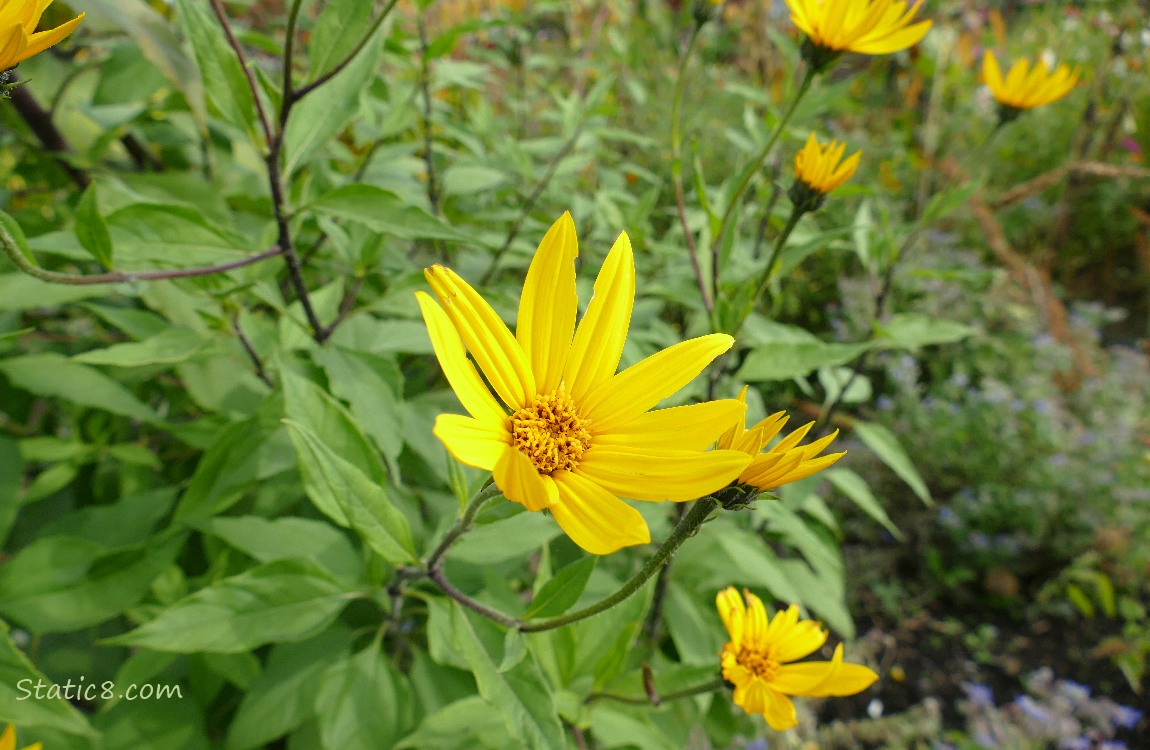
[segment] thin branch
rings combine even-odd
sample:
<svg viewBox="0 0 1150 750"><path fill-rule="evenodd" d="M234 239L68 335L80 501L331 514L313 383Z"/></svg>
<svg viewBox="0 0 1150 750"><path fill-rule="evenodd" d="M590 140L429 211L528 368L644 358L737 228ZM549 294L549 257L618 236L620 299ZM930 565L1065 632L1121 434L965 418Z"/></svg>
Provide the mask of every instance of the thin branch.
<svg viewBox="0 0 1150 750"><path fill-rule="evenodd" d="M6 228L0 225L0 244L8 257L20 270L43 281L68 285L89 285L147 281L205 276L224 272L253 264L280 254L281 250L278 246L238 260L209 266L179 269L135 272L115 272L87 275L63 273L45 270L34 264L19 247Z"/></svg>
<svg viewBox="0 0 1150 750"><path fill-rule="evenodd" d="M18 86L10 91L11 101L14 108L48 152L52 154L60 165L78 187L84 190L90 183L90 178L86 171L78 168L68 162L64 155L73 151L69 143L54 123L50 112L39 105L24 86ZM10 82L15 83L20 79L12 72Z"/></svg>
<svg viewBox="0 0 1150 750"><path fill-rule="evenodd" d="M365 47L392 9L397 4L398 0L391 0L370 26L367 31L351 52L331 69L307 84L292 91L291 95L294 101L298 101L340 73L359 53Z"/></svg>
<svg viewBox="0 0 1150 750"><path fill-rule="evenodd" d="M417 16L416 20L420 46L420 84L423 101L422 115L423 125L425 170L427 177L427 195L432 214L440 215L439 200L439 195L434 164L432 129L432 99L430 85L430 70L428 56L428 43L422 11Z"/></svg>
<svg viewBox="0 0 1150 750"><path fill-rule="evenodd" d="M464 606L487 618L508 628L514 628L519 624L516 619L484 605L453 586L446 578L441 567L428 571L428 576L446 594Z"/></svg>
<svg viewBox="0 0 1150 750"><path fill-rule="evenodd" d="M255 373L259 379L271 388L275 389L275 385L269 376L258 353L248 337L243 330L237 317L232 320L232 329L251 360L255 368Z"/></svg>
<svg viewBox="0 0 1150 750"><path fill-rule="evenodd" d="M572 151L586 124L586 120L582 118L575 128L572 134L552 159L542 177L523 204L503 244L494 254L487 268L480 278L480 284L488 283L496 270L501 259L517 237L525 220L533 209L535 204L546 189L557 170L560 163Z"/></svg>
<svg viewBox="0 0 1150 750"><path fill-rule="evenodd" d="M231 27L221 0L209 0L212 8L224 32L228 42L240 64L252 94L258 117L267 142L271 143L273 139L273 132L271 124L263 105L258 85L251 71L245 54Z"/></svg>

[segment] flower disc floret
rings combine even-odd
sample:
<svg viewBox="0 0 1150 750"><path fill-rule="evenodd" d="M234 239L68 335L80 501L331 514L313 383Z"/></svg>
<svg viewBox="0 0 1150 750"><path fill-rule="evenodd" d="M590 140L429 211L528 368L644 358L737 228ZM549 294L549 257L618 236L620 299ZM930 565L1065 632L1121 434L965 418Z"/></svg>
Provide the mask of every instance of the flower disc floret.
<svg viewBox="0 0 1150 750"><path fill-rule="evenodd" d="M676 344L617 373L636 292L633 254L627 234L621 234L608 255L594 285L594 295L576 327L578 306L574 263L578 250L573 219L566 212L546 233L530 265L523 288L514 336L484 298L450 269L435 265L424 272L438 301L421 292L416 294L437 357L448 381L469 415L445 414L438 416L434 432L458 461L490 472L503 495L531 511L546 510L582 549L599 555L651 540L643 515L619 498L646 501L685 501L703 497L727 485L751 462L747 454L731 450L707 451L731 420L744 418L745 405L732 399L651 411L659 402L677 392L734 342L724 334L707 335Z"/></svg>
<svg viewBox="0 0 1150 750"><path fill-rule="evenodd" d="M36 28L44 12L53 0L0 0L0 70L6 70L56 44L66 37L77 27L84 17L83 12L77 17L53 29L36 32Z"/></svg>
<svg viewBox="0 0 1150 750"><path fill-rule="evenodd" d="M828 634L817 622L800 619L798 605L793 605L769 619L761 599L748 591L744 591L745 605L733 586L717 594L716 605L731 640L723 647L720 657L723 678L734 686L733 701L748 712L762 714L773 730L782 731L798 724L795 709L789 696L825 697L852 695L867 689L879 676L866 666L843 663L841 643L836 647L831 661L814 661L791 663L806 657L823 646Z"/></svg>

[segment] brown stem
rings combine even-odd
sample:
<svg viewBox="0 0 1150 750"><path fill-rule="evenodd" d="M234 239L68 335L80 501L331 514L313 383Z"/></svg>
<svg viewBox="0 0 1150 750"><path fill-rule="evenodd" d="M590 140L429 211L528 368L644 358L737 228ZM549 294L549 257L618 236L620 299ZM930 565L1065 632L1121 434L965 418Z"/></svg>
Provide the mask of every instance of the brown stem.
<svg viewBox="0 0 1150 750"><path fill-rule="evenodd" d="M224 32L230 46L239 61L253 98L258 118L267 141L269 145L273 139L273 133L270 120L264 108L257 83L251 71L245 54L234 33L228 20L221 0L210 0L212 8ZM214 85L209 81L207 85Z"/></svg>
<svg viewBox="0 0 1150 750"><path fill-rule="evenodd" d="M49 112L37 103L25 86L17 86L10 91L12 105L47 151L52 154L60 165L78 187L85 189L90 183L90 178L86 171L78 168L68 162L64 155L72 152L71 146L56 126ZM15 73L11 73L10 84L20 81Z"/></svg>

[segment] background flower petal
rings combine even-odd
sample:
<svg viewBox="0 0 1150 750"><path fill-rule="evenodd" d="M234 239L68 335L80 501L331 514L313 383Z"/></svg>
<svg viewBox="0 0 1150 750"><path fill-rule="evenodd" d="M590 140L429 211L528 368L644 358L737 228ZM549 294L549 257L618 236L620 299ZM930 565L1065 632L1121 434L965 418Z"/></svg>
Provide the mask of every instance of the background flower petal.
<svg viewBox="0 0 1150 750"><path fill-rule="evenodd" d="M614 446L602 447L594 445L584 455L576 472L616 495L637 500L656 501L685 501L699 498L730 484L751 461L750 457L739 451L644 450Z"/></svg>

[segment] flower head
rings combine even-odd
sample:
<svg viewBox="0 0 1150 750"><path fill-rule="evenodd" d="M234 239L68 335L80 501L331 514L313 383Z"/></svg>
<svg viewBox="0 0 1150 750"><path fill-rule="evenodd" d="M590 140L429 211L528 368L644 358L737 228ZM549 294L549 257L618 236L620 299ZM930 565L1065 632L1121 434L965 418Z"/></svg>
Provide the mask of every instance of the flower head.
<svg viewBox="0 0 1150 750"><path fill-rule="evenodd" d="M416 293L438 359L453 390L471 416L440 414L433 430L455 458L465 464L493 472L494 481L506 497L532 511L548 510L572 540L590 553L607 554L624 546L647 543L651 537L642 516L618 497L650 501L685 501L701 497L728 484L750 461L743 452L707 449L732 419L742 419L744 405L731 399L649 412L661 400L677 392L734 342L729 335L713 334L678 343L616 374L629 324L636 286L630 239L622 233L605 260L594 287L594 294L576 330L577 301L574 262L578 249L573 219L566 212L545 235L527 272L514 336L487 302L454 271L436 264L424 273L439 302L424 293ZM467 356L468 351L494 392L494 397Z"/></svg>
<svg viewBox="0 0 1150 750"><path fill-rule="evenodd" d="M1044 62L1038 61L1032 67L1028 59L1021 59L1014 62L1004 79L997 59L989 49L983 56L983 78L991 93L1003 108L1003 120L1012 119L1022 111L1050 103L1066 96L1076 84L1080 75L1080 69L1071 70L1066 64L1059 65L1052 71Z"/></svg>
<svg viewBox="0 0 1150 750"><path fill-rule="evenodd" d="M800 620L797 604L777 613L769 621L762 600L748 591L744 592L746 607L734 587L729 587L717 595L717 607L731 640L722 648L721 661L723 679L734 685L733 701L748 712L762 714L771 728L781 731L797 725L795 707L788 696L824 697L853 695L867 688L878 679L878 675L866 666L842 663L842 644L836 647L831 661L790 662L804 658L823 646L828 634L816 621Z"/></svg>
<svg viewBox="0 0 1150 750"><path fill-rule="evenodd" d="M79 24L84 16L83 12L77 17L53 29L37 32L35 30L45 9L51 4L52 0L0 0L0 70L5 70L54 45L69 35Z"/></svg>
<svg viewBox="0 0 1150 750"><path fill-rule="evenodd" d="M871 55L887 54L908 48L922 39L933 24L930 20L913 22L922 0L918 0L910 7L903 0L785 0L790 9L792 22L808 37L803 53L817 70L822 70L842 53L847 51Z"/></svg>
<svg viewBox="0 0 1150 750"><path fill-rule="evenodd" d="M794 204L804 211L816 210L825 199L826 195L846 182L856 171L861 158L861 149L844 160L845 144L834 140L824 146L819 144L814 133L811 132L803 148L796 154L795 161L796 181L788 194Z"/></svg>
<svg viewBox="0 0 1150 750"><path fill-rule="evenodd" d="M13 725L9 724L0 736L0 750L15 750L16 736L15 730ZM23 750L42 750L42 744L37 742L25 747Z"/></svg>
<svg viewBox="0 0 1150 750"><path fill-rule="evenodd" d="M739 475L736 483L754 486L763 491L805 478L828 467L844 456L846 451L822 456L817 455L835 439L838 431L806 445L798 445L815 423L809 423L791 433L767 451L761 453L763 447L776 437L790 418L782 410L767 417L749 429L745 429L742 416L719 438L718 448L740 451L754 458ZM745 404L747 387L740 392L738 401Z"/></svg>

